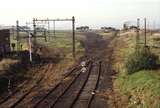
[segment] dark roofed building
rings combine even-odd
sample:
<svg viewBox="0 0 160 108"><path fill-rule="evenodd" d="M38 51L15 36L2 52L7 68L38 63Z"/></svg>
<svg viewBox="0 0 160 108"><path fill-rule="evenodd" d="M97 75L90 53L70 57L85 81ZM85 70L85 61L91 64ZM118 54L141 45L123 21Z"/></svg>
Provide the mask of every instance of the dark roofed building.
<svg viewBox="0 0 160 108"><path fill-rule="evenodd" d="M106 33L111 32L117 30L115 28L111 27L101 27L101 30Z"/></svg>
<svg viewBox="0 0 160 108"><path fill-rule="evenodd" d="M0 56L2 56L11 51L10 44L10 30L8 29L4 29L0 30Z"/></svg>
<svg viewBox="0 0 160 108"><path fill-rule="evenodd" d="M81 27L77 27L76 30L81 31L88 31L89 30L89 26L79 26Z"/></svg>

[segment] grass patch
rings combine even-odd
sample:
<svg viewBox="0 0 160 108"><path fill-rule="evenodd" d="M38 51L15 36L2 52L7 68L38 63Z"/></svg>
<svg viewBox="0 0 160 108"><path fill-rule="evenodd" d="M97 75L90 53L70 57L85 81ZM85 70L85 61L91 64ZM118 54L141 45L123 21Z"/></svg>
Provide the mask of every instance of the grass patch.
<svg viewBox="0 0 160 108"><path fill-rule="evenodd" d="M125 64L127 71L129 74L136 72L140 70L147 69L155 69L158 65L157 66L157 61L158 57L152 53L150 51L148 48L138 48L140 49L136 49L133 53L129 55Z"/></svg>
<svg viewBox="0 0 160 108"><path fill-rule="evenodd" d="M39 39L38 42L41 44L45 45L50 48L53 49L51 48L56 49L54 48L59 49L60 49L65 56L73 54L72 53L72 37L71 33L65 32L62 33L64 34L60 34L55 37L56 38L52 37L47 39L49 41L45 42L43 39ZM84 51L83 41L81 37L80 36L76 36L76 42L75 40L76 45L75 43L76 52L77 56L82 55Z"/></svg>
<svg viewBox="0 0 160 108"><path fill-rule="evenodd" d="M0 61L0 94L6 91L7 91L8 83L8 79L12 80L11 81L11 90L13 87L13 85L15 85L20 81L22 81L26 79L31 77L31 72L29 77L29 73L28 70L29 70L28 66L21 62L21 60L15 59L2 59L2 61Z"/></svg>
<svg viewBox="0 0 160 108"><path fill-rule="evenodd" d="M132 54L135 56L134 54L135 42L135 38L132 36L128 34L129 35L120 36L117 42L118 44L118 42L121 43L117 45L117 49L122 49L117 51L116 52L115 56L116 55L119 57L115 59L115 64L119 66L115 67L117 66L114 66L116 70L118 70L119 73L118 73L114 82L114 86L115 90L121 96L119 96L121 99L119 103L120 108L121 107L128 108L160 108L160 70L142 70L145 68L139 69L141 70L136 70L137 72L130 74L128 74L128 71L125 66L126 57L128 57L133 58L129 55ZM118 61L118 60L120 58L124 60ZM154 53L155 55L155 51L150 53ZM130 70L132 71L132 67ZM141 56L144 57L145 55ZM130 65L129 61L128 64ZM151 51L153 51L152 48ZM140 65L142 63L141 61ZM139 65L140 64L136 65L139 66ZM120 45L123 44L125 45ZM121 105L123 104L124 106Z"/></svg>
<svg viewBox="0 0 160 108"><path fill-rule="evenodd" d="M127 95L128 99L128 106L126 107L141 108L159 108L160 106L160 87L160 73L158 72L152 71L148 71L144 70L136 73L134 73L130 75L125 75L124 77L124 74L118 76L115 82L115 84L119 89L121 93L122 97L123 96Z"/></svg>
<svg viewBox="0 0 160 108"><path fill-rule="evenodd" d="M59 59L58 62L54 62L55 64L54 72L55 70L56 74L53 75L55 79L56 75L57 75L57 79L59 78L60 80L61 75L58 74L61 74L68 68L74 65L79 58L83 55L84 50L81 40L82 42L82 38L80 36L76 36L76 59L73 58L72 53L72 36L70 32L65 32L67 31L60 32L59 30L58 35L56 35L56 38L52 37L47 37L47 41L46 43L44 38L38 38L37 37L38 47L42 47L38 45L38 44L44 46L44 55L41 56L42 57L44 56L44 61L48 56L49 60L50 60L56 61L56 58L59 58L56 55L60 54L65 56L60 57L60 61ZM32 76L32 69L34 72L33 68L28 68L28 66L24 63L21 64L17 63L14 64L10 66L7 65L8 61L4 61L1 66L1 61L0 64L0 69L2 68L2 71L0 70L0 78L1 76L2 74L7 76L8 75L13 76L15 84L15 85L17 84L18 86L19 82L21 82L34 78L34 76ZM7 91L5 90L7 86L7 80L3 78L2 80L0 79L0 88L5 88L3 90L3 91ZM24 57L22 56L23 57L16 56L15 59L23 59L19 62L28 60L25 53ZM22 41L21 39L21 43L23 43L23 46L27 45L27 40L26 42L24 38ZM13 37L11 37L11 41L12 43L16 43L16 39L15 41ZM50 77L50 73L48 76L49 77L51 82L53 77ZM37 54L41 54L40 50ZM26 52L28 56L28 51L26 51ZM35 64L35 69L37 68ZM36 76L38 74L37 72ZM56 56L55 58L53 57ZM24 50L23 48L22 50ZM39 70L38 72L40 72ZM53 83L52 81L51 83ZM3 89L0 89L1 90Z"/></svg>
<svg viewBox="0 0 160 108"><path fill-rule="evenodd" d="M47 47L52 49L57 50L57 49L60 50L61 53L65 55L71 55L72 51L72 35L71 31L67 30L56 30L55 38L54 36L51 30L49 35L48 33L47 36L47 41L46 43L45 38L37 38L37 42L40 44L47 46ZM84 37L80 34L76 34L76 54L79 54L76 56L82 55L84 51L84 46L83 46L81 41ZM28 50L28 39L21 39L20 42L21 45L22 43L22 49L20 50ZM16 38L15 39L15 34L10 37L11 43L15 43L15 52L17 49L17 41L15 40ZM25 33L20 33L21 38L22 37L27 36L27 34Z"/></svg>

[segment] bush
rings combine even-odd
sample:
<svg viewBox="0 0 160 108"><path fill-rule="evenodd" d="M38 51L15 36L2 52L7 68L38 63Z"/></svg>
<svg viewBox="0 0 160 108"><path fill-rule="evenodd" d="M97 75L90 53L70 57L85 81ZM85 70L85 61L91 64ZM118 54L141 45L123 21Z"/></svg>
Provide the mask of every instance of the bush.
<svg viewBox="0 0 160 108"><path fill-rule="evenodd" d="M155 69L157 66L157 62L158 56L157 56L150 52L149 48L141 48L136 50L131 54L130 54L126 61L126 66L125 64L128 73L130 74L144 69L146 70L147 69Z"/></svg>
<svg viewBox="0 0 160 108"><path fill-rule="evenodd" d="M84 48L85 46L85 42L82 40L78 41L80 42L80 46Z"/></svg>

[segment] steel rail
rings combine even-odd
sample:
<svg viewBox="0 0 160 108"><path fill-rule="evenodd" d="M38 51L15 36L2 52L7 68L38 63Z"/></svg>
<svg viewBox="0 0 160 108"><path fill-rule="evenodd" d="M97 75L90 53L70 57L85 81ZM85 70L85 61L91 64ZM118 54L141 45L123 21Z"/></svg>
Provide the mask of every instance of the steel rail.
<svg viewBox="0 0 160 108"><path fill-rule="evenodd" d="M20 86L13 91L12 94L10 94L7 96L1 101L0 100L0 105L7 101L8 100L18 92L27 84L31 81L29 80L25 82ZM32 75L35 76L36 72ZM43 66L38 67L41 68Z"/></svg>
<svg viewBox="0 0 160 108"><path fill-rule="evenodd" d="M68 90L75 82L78 77L79 77L82 72L80 72L76 78L68 85L69 86L65 88L65 89L57 99L56 97L56 99L51 106L51 108L55 108L54 107L59 100ZM87 77L84 83L86 83L90 74L90 71L92 67L92 63L90 63L88 67L88 72ZM83 83L83 85L84 85L84 84Z"/></svg>
<svg viewBox="0 0 160 108"><path fill-rule="evenodd" d="M98 88L99 83L100 79L101 71L101 63L103 62L99 61L99 67L98 72L98 76L95 87L93 91L94 92L90 98L87 105L87 108L90 108L92 100L93 100L96 93L96 91Z"/></svg>
<svg viewBox="0 0 160 108"><path fill-rule="evenodd" d="M32 92L33 89L37 87L44 78L46 76L42 75L44 76L41 76L37 82L36 83L36 84L31 87L27 92L22 95L20 99L18 99L13 105L12 104L10 108L14 108L21 102L22 102L23 99ZM44 72L45 75L45 71L46 73L49 69L48 67Z"/></svg>

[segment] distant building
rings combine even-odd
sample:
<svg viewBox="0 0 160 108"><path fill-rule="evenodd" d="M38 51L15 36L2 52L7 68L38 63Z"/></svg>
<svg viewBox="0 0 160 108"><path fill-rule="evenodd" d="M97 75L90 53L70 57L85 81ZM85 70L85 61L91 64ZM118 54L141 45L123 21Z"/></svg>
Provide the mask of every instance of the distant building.
<svg viewBox="0 0 160 108"><path fill-rule="evenodd" d="M11 29L13 27L11 26L0 25L0 30L7 29Z"/></svg>
<svg viewBox="0 0 160 108"><path fill-rule="evenodd" d="M138 28L136 28L138 27L133 25L129 27L129 30L136 31L137 31Z"/></svg>
<svg viewBox="0 0 160 108"><path fill-rule="evenodd" d="M117 30L115 28L111 27L101 27L101 29L103 32L107 33Z"/></svg>
<svg viewBox="0 0 160 108"><path fill-rule="evenodd" d="M32 29L30 27L26 26L21 26L22 30L20 28L20 31L30 31Z"/></svg>
<svg viewBox="0 0 160 108"><path fill-rule="evenodd" d="M16 31L17 27L16 29L16 26L8 26L0 25L0 30L5 30L6 29L10 30L10 33L14 33L12 32Z"/></svg>
<svg viewBox="0 0 160 108"><path fill-rule="evenodd" d="M76 30L79 31L84 31L82 32L86 31L89 31L89 26L79 26L81 27L77 27Z"/></svg>
<svg viewBox="0 0 160 108"><path fill-rule="evenodd" d="M129 26L127 24L123 24L123 30L125 30L125 31L129 29Z"/></svg>
<svg viewBox="0 0 160 108"><path fill-rule="evenodd" d="M123 30L126 31L131 30L132 31L136 31L138 29L137 26L136 26L133 24L128 24L124 23L123 26Z"/></svg>
<svg viewBox="0 0 160 108"><path fill-rule="evenodd" d="M0 30L0 56L2 56L11 51L10 44L10 30L8 29L4 29Z"/></svg>
<svg viewBox="0 0 160 108"><path fill-rule="evenodd" d="M47 29L43 27L36 27L36 31L38 32L42 32L47 31Z"/></svg>

